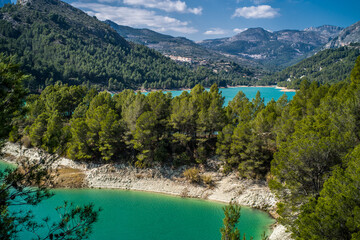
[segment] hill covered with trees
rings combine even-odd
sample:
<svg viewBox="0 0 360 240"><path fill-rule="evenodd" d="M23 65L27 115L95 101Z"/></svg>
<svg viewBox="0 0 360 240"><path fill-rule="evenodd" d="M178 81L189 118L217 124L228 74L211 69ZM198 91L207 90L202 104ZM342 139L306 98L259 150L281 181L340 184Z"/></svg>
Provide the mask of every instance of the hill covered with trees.
<svg viewBox="0 0 360 240"><path fill-rule="evenodd" d="M337 83L344 80L349 77L351 71L357 58L360 54L360 44L353 43L347 46L341 47L334 49L328 49L321 51L310 57L300 62L277 73L275 73L269 77L265 77L264 81L274 82L281 86L298 89L301 81L304 79L311 81L316 81L322 84L330 83L331 84Z"/></svg>
<svg viewBox="0 0 360 240"><path fill-rule="evenodd" d="M14 55L16 62L20 64L23 70L35 77L26 81L26 87L34 91L40 90L58 81L65 84L95 86L99 89L120 90L127 88L137 89L141 87L150 88L167 88L192 87L199 83L209 86L215 82L221 84L243 84L249 82L249 78L240 73L235 76L225 72L217 74L208 69L200 67L193 70L179 65L155 51L141 45L129 43L121 37L108 25L63 2L56 0L32 0L30 1L20 1L15 5L7 5L0 9L0 51L9 55Z"/></svg>

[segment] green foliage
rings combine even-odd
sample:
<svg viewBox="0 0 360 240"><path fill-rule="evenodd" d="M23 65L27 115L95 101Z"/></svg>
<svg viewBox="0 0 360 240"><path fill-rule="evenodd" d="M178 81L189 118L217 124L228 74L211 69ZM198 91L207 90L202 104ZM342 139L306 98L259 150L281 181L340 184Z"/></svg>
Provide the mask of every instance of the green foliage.
<svg viewBox="0 0 360 240"><path fill-rule="evenodd" d="M307 79L310 81L315 81L325 85L326 83L333 84L342 81L348 78L356 60L360 54L360 48L359 44L351 44L353 45L341 47L336 49L329 49L321 51L310 57L278 73L273 74L268 80L277 82L279 86L284 86L293 89L298 89L300 84L303 79Z"/></svg>
<svg viewBox="0 0 360 240"><path fill-rule="evenodd" d="M93 158L93 154L91 150L91 148L88 143L88 136L87 134L89 130L88 126L86 124L84 119L78 118L74 119L71 123L71 135L72 137L70 142L69 145L67 153L70 158L76 160L85 160Z"/></svg>
<svg viewBox="0 0 360 240"><path fill-rule="evenodd" d="M29 133L32 145L39 147L43 144L42 140L45 133L47 129L45 128L47 127L48 115L46 112L43 112L37 117L34 123L34 124L31 125Z"/></svg>
<svg viewBox="0 0 360 240"><path fill-rule="evenodd" d="M241 208L238 204L231 202L230 203L230 204L224 207L223 208L224 214L225 216L223 220L223 226L220 230L222 236L221 239L224 240L240 240L240 232L236 225L239 221L240 217L240 212ZM242 240L246 240L246 237L244 233ZM250 236L250 240L254 239ZM265 235L264 234L264 239L266 239Z"/></svg>
<svg viewBox="0 0 360 240"><path fill-rule="evenodd" d="M203 162L215 152L216 132L221 131L226 121L225 112L222 105L224 100L216 84L208 92L200 85L196 86L190 93L185 93L178 97L174 98L160 91L145 95L138 92L127 90L113 96L106 92L95 93L93 89L88 90L83 86L71 86L58 84L44 89L40 95L30 95L27 100L28 117L18 126L16 139L20 139L24 136L29 136L33 146L41 147L50 152L57 152L66 153L72 159L89 161L98 160L110 161L125 160L135 164L139 167L146 167L158 162L162 163L169 162L173 164L188 164L196 162Z"/></svg>
<svg viewBox="0 0 360 240"><path fill-rule="evenodd" d="M223 208L224 214L225 216L223 220L223 226L220 230L222 236L221 240L240 240L240 232L238 228L237 230L236 224L239 222L240 214L241 207L240 206L236 204L230 203L230 204L224 207Z"/></svg>
<svg viewBox="0 0 360 240"><path fill-rule="evenodd" d="M146 162L152 162L154 158L154 152L155 142L157 141L156 126L156 116L153 112L147 111L142 114L137 120L133 143L134 143L134 149L139 151L140 155L138 157L138 166L146 166Z"/></svg>
<svg viewBox="0 0 360 240"><path fill-rule="evenodd" d="M7 137L9 133L13 128L14 124L13 119L18 116L22 116L24 109L20 107L23 105L23 100L25 96L26 92L22 86L22 82L30 78L30 76L26 75L21 71L20 72L19 66L15 64L11 58L4 57L4 55L0 53L0 141Z"/></svg>
<svg viewBox="0 0 360 240"><path fill-rule="evenodd" d="M61 138L63 136L62 129L62 121L58 111L55 111L49 118L47 124L46 131L43 135L44 148L47 152L52 153L56 150L56 148L60 146Z"/></svg>
<svg viewBox="0 0 360 240"><path fill-rule="evenodd" d="M60 220L57 222L50 222L48 218L44 219L42 223L34 220L34 216L29 207L37 205L43 200L48 198L54 195L47 189L52 183L53 174L51 167L55 159L52 157L46 158L41 155L39 160L36 164L26 159L19 162L16 168L10 168L0 171L0 239L17 239L19 232L27 231L33 233L39 239L83 239L88 237L92 230L93 223L97 221L99 210L94 210L94 206L90 204L83 207L70 205L66 203L64 206L57 209L60 214ZM22 111L23 99L25 91L22 89L21 82L26 76L21 73L16 65L0 56L1 104L0 118L2 122L0 139L1 141L5 138L13 124L14 118L17 125L25 121L21 118ZM58 135L55 126L60 121L60 116L56 110L48 122L48 116L43 112L38 115L30 132L34 140L40 147L42 134L47 130L44 138L49 150L53 150L53 146L57 139ZM50 123L45 127L46 122Z"/></svg>
<svg viewBox="0 0 360 240"><path fill-rule="evenodd" d="M240 176L250 178L263 178L269 170L271 161L276 150L276 135L274 131L281 117L281 114L287 103L286 97L280 98L278 102L271 100L265 108L263 100L258 92L255 99L251 102L247 99L243 93L239 92L226 108L227 123L229 122L218 135L217 142L217 148L216 153L220 154L220 158L224 163L224 171L227 172L234 168L238 169Z"/></svg>
<svg viewBox="0 0 360 240"><path fill-rule="evenodd" d="M296 233L301 223L296 220L299 214L309 214L310 208L312 212L330 174L334 174L333 169L342 168L347 165L343 158L359 143L358 126L359 115L358 108L359 104L358 85L354 83L341 83L330 86L323 86L305 81L301 83L301 88L282 115L281 123L278 128L278 150L275 154L271 167L272 179L269 185L283 202L278 207L278 213L280 214L282 223L292 227ZM336 235L327 235L324 231L321 237L308 239L337 239ZM353 72L355 76L360 65L356 64Z"/></svg>
<svg viewBox="0 0 360 240"><path fill-rule="evenodd" d="M301 208L301 213L296 221L292 231L296 239L359 239L360 233L360 221L359 217L360 203L360 194L359 190L360 182L360 145L358 145L349 156L345 159L346 163L346 169L336 168L333 172L332 176L325 182L324 187L318 198L313 198Z"/></svg>
<svg viewBox="0 0 360 240"><path fill-rule="evenodd" d="M6 6L0 9L0 52L16 56L16 61L20 63L24 71L32 74L35 78L25 80L25 86L33 92L37 92L55 83L60 82L64 84L93 86L99 89L105 89L113 91L120 91L125 88L138 89L145 85L147 88L166 89L171 88L192 87L199 83L209 87L214 83L245 84L250 80L237 71L229 72L223 71L216 75L212 70L200 66L193 69L180 65L157 52L141 45L127 42L108 25L63 2L56 0L52 1L36 0L24 5L19 4Z"/></svg>

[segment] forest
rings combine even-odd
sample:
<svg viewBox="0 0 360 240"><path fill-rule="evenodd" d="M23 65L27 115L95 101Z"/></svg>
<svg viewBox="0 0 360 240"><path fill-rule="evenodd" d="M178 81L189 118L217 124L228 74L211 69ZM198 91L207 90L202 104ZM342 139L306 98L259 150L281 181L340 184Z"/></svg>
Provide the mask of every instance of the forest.
<svg viewBox="0 0 360 240"><path fill-rule="evenodd" d="M13 118L9 141L20 142L27 147L32 146L42 148L51 153L57 152L77 161L116 162L128 162L139 168L149 167L158 164L198 166L205 163L209 157L217 156L224 164L223 172L238 171L240 177L248 178L265 179L281 201L278 205L279 221L289 227L295 239L358 239L360 235L359 205L360 167L359 163L360 111L360 58L358 58L349 80L331 85L321 85L316 82L302 81L299 90L291 101L287 100L285 95L277 101L272 100L265 105L259 93L254 100L249 101L241 91L226 107L223 106L224 100L216 84L207 91L200 85L196 85L190 93L184 92L179 96L172 98L171 94L158 91L146 95L132 90L125 90L118 94L113 95L83 86L69 86L65 84L55 84L44 89L40 94L27 96L25 107L26 115L19 114ZM23 78L30 77L19 75Z"/></svg>
<svg viewBox="0 0 360 240"><path fill-rule="evenodd" d="M360 44L356 43L352 43L352 44L334 49L328 49L317 52L316 54L294 65L263 79L272 82L277 82L278 86L281 86L293 89L298 89L302 80L305 78L311 81L316 81L323 85L327 83L332 84L337 83L344 80L349 77L351 71L357 58L360 54Z"/></svg>
<svg viewBox="0 0 360 240"><path fill-rule="evenodd" d="M71 85L82 85L100 90L120 91L127 88L135 89L146 88L165 89L185 87L191 88L199 83L209 87L215 83L222 86L243 84L248 85L252 80L253 72L248 69L236 66L229 71L223 70L215 74L211 69L201 66L192 69L189 67L180 65L156 51L141 45L128 42L115 32L110 26L63 2L55 0L38 0L24 5L6 5L0 9L0 52L8 56L12 55L21 66L22 70L34 76L25 82L25 86L33 92L40 92L46 87L58 82Z"/></svg>

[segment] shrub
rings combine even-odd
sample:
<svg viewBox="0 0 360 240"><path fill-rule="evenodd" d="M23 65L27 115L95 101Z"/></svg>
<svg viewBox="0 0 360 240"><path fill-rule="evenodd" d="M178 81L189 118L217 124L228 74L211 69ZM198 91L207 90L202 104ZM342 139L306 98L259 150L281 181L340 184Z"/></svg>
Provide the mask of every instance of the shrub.
<svg viewBox="0 0 360 240"><path fill-rule="evenodd" d="M202 175L201 178L204 183L209 186L213 186L214 184L214 182L211 175Z"/></svg>
<svg viewBox="0 0 360 240"><path fill-rule="evenodd" d="M20 141L21 141L21 143L24 147L29 148L33 145L31 145L31 141L29 137L30 136L23 136Z"/></svg>
<svg viewBox="0 0 360 240"><path fill-rule="evenodd" d="M195 167L185 170L183 174L186 179L192 183L199 183L200 181L200 176L199 174L200 170Z"/></svg>

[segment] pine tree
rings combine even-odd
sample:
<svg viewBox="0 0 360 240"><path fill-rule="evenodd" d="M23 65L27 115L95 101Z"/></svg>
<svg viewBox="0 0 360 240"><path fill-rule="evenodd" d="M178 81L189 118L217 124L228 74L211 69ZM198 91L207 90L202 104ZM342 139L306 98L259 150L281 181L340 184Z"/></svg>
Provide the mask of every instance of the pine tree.
<svg viewBox="0 0 360 240"><path fill-rule="evenodd" d="M224 214L225 216L223 220L223 226L220 230L222 236L221 239L224 240L240 240L240 232L238 228L237 230L236 224L239 222L240 214L241 207L238 205L234 203L230 203L230 204L224 207L223 208Z"/></svg>

